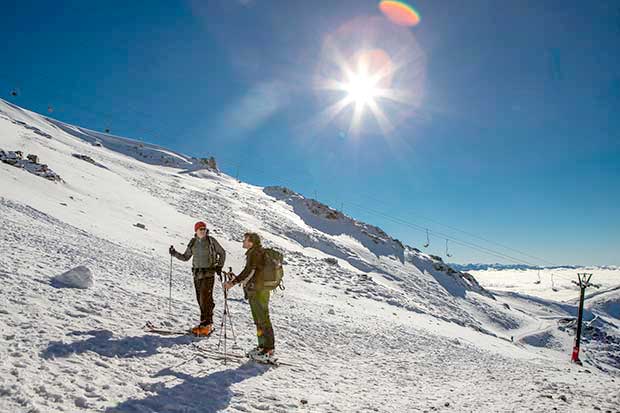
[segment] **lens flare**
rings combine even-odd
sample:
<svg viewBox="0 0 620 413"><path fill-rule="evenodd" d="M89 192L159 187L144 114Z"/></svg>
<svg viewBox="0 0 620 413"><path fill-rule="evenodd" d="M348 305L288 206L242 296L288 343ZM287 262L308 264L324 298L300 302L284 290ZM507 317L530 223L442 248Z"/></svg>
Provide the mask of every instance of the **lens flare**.
<svg viewBox="0 0 620 413"><path fill-rule="evenodd" d="M412 7L403 2L390 0L380 1L379 8L384 15L395 24L403 26L415 26L420 23L420 16Z"/></svg>
<svg viewBox="0 0 620 413"><path fill-rule="evenodd" d="M393 24L383 17L376 16L369 18L359 18L351 21L326 37L317 71L315 87L323 109L316 117L314 123L320 130L333 122L340 130L347 130L347 136L373 135L379 132L385 136L392 135L399 124L415 116L424 95L426 58L410 30Z"/></svg>

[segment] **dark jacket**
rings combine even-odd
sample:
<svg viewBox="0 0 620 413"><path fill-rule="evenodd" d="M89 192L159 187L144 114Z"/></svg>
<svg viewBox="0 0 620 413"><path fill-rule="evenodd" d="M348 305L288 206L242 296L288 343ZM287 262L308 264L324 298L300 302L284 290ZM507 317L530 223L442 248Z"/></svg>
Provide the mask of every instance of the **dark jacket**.
<svg viewBox="0 0 620 413"><path fill-rule="evenodd" d="M244 290L251 291L262 289L264 280L263 276L264 262L264 251L262 247L258 246L250 248L246 253L246 264L242 272L233 279L233 284L244 282Z"/></svg>
<svg viewBox="0 0 620 413"><path fill-rule="evenodd" d="M212 237L207 235L204 239L200 239L197 237L192 238L188 244L185 252L181 254L175 251L173 254L178 260L187 261L193 257L192 265L193 269L209 270L211 277L216 267L223 267L226 259L226 252L217 241ZM194 271L195 275L198 272Z"/></svg>

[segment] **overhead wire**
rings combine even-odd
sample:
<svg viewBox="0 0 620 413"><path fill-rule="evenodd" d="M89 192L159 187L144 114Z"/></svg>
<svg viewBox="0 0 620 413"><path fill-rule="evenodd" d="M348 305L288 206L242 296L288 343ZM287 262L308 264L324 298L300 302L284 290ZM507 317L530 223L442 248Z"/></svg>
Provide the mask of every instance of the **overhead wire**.
<svg viewBox="0 0 620 413"><path fill-rule="evenodd" d="M549 261L545 259L503 244L489 239L458 228L447 224L442 223L434 219L422 216L416 213L416 218L431 222L449 229L466 235L471 237L497 246L517 253L522 255L536 260L540 262L546 263L554 266L558 266L558 264ZM381 203L385 206L390 206L384 202L373 197L366 197L376 203Z"/></svg>
<svg viewBox="0 0 620 413"><path fill-rule="evenodd" d="M366 208L349 200L343 200L346 204L364 212L380 216L393 222L401 224L417 230L430 233L452 241L456 244L496 257L536 267L541 267L529 261L467 241L459 239L455 237L436 230L429 230L429 228L386 213ZM537 260L543 262L554 265L556 264L544 259L474 234L429 218L419 217L425 220L464 234L477 239ZM73 102L70 106L78 108L82 112L90 116L95 115L103 116L109 118L124 119L116 114L112 115L111 113L98 110L94 110ZM237 175L245 163L239 161L238 156L235 162L227 157L217 157L224 160L223 164L232 166L237 169ZM251 166L252 175L270 176L267 170ZM288 179L284 179L281 174L277 179L282 182L293 187L296 183ZM133 107L131 111L123 110L124 114L131 112L152 117L154 116L137 110ZM160 136L160 133L148 127L140 127L150 133L155 137ZM287 167L287 174L290 176L291 169ZM190 135L181 135L177 134L176 137L185 137ZM369 199L373 199L372 197L362 194ZM58 106L49 105L55 108ZM130 120L125 118L126 122Z"/></svg>
<svg viewBox="0 0 620 413"><path fill-rule="evenodd" d="M428 233L433 234L452 241L459 245L468 247L484 253L492 255L499 258L508 259L511 261L535 267L539 267L541 266L530 261L518 258L474 243L459 239L451 235L434 230L428 230L428 228L389 214L364 207L349 200L343 200L346 204L362 211L376 215L382 216L384 218L389 219L393 222L406 225L414 229L424 232L428 231ZM257 168L253 168L253 172L257 172L262 175L267 176L267 171ZM277 178L286 183L294 184L292 181L279 177ZM550 262L536 257L530 256L544 262ZM530 255L520 252L519 250L513 249L513 250L522 254L523 255ZM488 241L482 237L478 237L487 242L492 243L494 241Z"/></svg>

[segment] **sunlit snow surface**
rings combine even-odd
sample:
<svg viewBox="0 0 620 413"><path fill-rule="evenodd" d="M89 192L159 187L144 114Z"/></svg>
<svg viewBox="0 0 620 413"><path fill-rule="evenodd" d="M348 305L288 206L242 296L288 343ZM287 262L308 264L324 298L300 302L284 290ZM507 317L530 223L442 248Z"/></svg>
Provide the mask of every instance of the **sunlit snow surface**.
<svg viewBox="0 0 620 413"><path fill-rule="evenodd" d="M572 337L562 321L575 314L574 290L538 294L529 279L512 279L510 286L478 273L482 289L473 277L453 271L440 262L394 240L378 228L354 220L291 191L247 185L221 173L202 169L197 159L154 145L90 131L45 118L0 101L0 149L36 154L65 181L55 183L0 162L0 411L31 412L85 411L148 412L431 411L593 411L618 410L618 331L616 282L610 275L603 294L592 297L586 316L593 328L582 348L583 367L568 364ZM193 222L203 219L228 253L228 264L238 273L244 260L240 236L248 230L260 232L266 244L284 251L287 289L274 295L271 305L278 355L293 365L274 368L231 361L227 364L195 351L193 343L215 350L218 330L210 339L152 335L141 330L147 320L179 329L195 324L198 316L188 263L172 262L172 315L168 315L169 244L181 250L191 237ZM246 350L256 341L249 308L238 288L231 293L230 307L239 345ZM79 266L88 267L95 282L89 289L63 288L53 282L54 277ZM223 294L216 287L216 325L219 330ZM106 168L75 158L73 154L86 155Z"/></svg>

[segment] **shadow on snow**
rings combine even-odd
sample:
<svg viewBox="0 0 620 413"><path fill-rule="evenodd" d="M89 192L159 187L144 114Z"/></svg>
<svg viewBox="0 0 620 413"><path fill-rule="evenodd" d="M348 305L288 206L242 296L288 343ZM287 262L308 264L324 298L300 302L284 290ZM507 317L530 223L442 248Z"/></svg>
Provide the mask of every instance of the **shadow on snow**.
<svg viewBox="0 0 620 413"><path fill-rule="evenodd" d="M250 378L260 376L268 370L269 366L261 365L251 362L246 363L233 369L219 371L204 377L197 377L182 373L173 371L169 368L164 369L157 373L154 377L172 376L184 381L172 387L165 387L165 383L155 383L143 389L154 394L143 399L130 399L106 410L107 413L146 412L155 412L174 411L186 413L196 412L211 412L224 411L229 406L233 393L230 388L234 384L239 383Z"/></svg>
<svg viewBox="0 0 620 413"><path fill-rule="evenodd" d="M115 339L112 332L107 330L93 330L91 331L75 331L66 335L74 337L92 336L86 339L69 343L58 341L50 342L48 346L42 353L42 358L47 359L66 357L76 354L80 354L89 351L95 352L102 356L109 357L120 357L124 358L139 357L147 357L156 354L159 348L168 347L180 344L187 344L193 342L192 337L186 336L177 336L169 337L147 334L142 336L124 337Z"/></svg>

